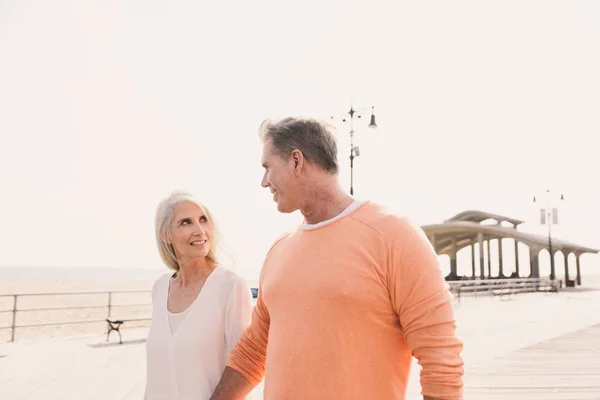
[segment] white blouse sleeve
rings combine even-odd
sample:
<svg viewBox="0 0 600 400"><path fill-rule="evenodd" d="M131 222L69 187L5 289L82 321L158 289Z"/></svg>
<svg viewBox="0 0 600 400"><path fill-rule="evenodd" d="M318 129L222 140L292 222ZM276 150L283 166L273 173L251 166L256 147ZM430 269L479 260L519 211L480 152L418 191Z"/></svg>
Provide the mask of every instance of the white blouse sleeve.
<svg viewBox="0 0 600 400"><path fill-rule="evenodd" d="M238 278L232 288L227 308L225 324L226 345L228 356L239 340L244 331L249 324L251 320L252 311L253 307L251 291L242 278Z"/></svg>

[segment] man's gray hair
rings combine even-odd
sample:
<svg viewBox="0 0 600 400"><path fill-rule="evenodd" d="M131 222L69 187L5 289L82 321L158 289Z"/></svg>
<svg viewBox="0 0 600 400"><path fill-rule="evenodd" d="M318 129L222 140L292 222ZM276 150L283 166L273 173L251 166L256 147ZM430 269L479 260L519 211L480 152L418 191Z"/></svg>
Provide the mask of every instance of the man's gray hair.
<svg viewBox="0 0 600 400"><path fill-rule="evenodd" d="M287 160L293 150L297 149L301 151L308 162L313 163L329 173L336 174L339 172L337 142L331 126L321 121L310 118L288 117L277 121L265 120L260 126L259 131L259 135L263 142L270 139L275 153L281 156L282 160Z"/></svg>

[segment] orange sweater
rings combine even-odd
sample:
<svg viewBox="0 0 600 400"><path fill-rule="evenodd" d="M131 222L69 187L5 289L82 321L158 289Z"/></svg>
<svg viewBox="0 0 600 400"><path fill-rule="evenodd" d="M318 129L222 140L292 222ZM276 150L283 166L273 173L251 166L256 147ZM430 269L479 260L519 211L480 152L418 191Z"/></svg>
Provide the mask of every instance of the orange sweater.
<svg viewBox="0 0 600 400"><path fill-rule="evenodd" d="M443 399L461 399L463 366L461 357L462 343L455 335L455 323L450 296L440 270L435 252L421 229L405 219L390 214L374 203L366 202L351 213L326 225L312 229L300 228L276 242L268 253L261 272L259 294L250 325L232 352L228 365L241 373L253 384L258 384L265 377L264 399L269 400L308 399L312 400L391 399L404 399L412 353L422 366L421 378L422 394Z"/></svg>

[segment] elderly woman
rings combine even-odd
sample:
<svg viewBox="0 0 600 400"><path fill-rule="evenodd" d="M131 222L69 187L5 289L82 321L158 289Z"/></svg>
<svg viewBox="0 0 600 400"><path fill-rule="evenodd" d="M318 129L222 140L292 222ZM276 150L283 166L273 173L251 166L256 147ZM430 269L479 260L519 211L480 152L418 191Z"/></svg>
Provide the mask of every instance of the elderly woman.
<svg viewBox="0 0 600 400"><path fill-rule="evenodd" d="M154 283L152 291L153 313L147 341L147 378L145 400L208 399L219 381L229 355L251 319L252 307L252 295L244 280L232 271L220 266L215 255L217 247L217 229L209 210L189 194L182 192L175 192L158 205L155 224L157 245L161 257L166 266L173 271L165 274Z"/></svg>

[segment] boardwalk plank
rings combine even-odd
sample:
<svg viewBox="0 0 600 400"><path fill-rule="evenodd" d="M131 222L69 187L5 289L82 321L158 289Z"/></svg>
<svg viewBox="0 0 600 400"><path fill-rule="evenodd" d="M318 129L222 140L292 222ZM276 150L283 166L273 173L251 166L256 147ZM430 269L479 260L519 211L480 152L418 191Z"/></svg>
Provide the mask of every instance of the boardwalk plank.
<svg viewBox="0 0 600 400"><path fill-rule="evenodd" d="M525 400L593 400L600 399L600 323L587 328L530 346L471 368L465 376L465 399L493 400L498 399Z"/></svg>

